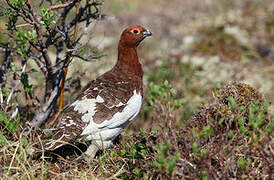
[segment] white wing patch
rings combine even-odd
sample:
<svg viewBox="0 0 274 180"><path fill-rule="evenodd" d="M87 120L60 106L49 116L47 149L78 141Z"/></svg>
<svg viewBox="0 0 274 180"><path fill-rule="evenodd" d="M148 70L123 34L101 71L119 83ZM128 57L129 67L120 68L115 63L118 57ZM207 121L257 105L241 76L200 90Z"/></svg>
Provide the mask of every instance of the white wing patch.
<svg viewBox="0 0 274 180"><path fill-rule="evenodd" d="M99 103L103 103L104 101L104 100L101 96L97 96L96 101Z"/></svg>
<svg viewBox="0 0 274 180"><path fill-rule="evenodd" d="M125 105L125 104L121 102L117 105L115 106L118 107Z"/></svg>
<svg viewBox="0 0 274 180"><path fill-rule="evenodd" d="M68 124L64 125L67 127L69 127L73 125L77 125L74 121L70 119Z"/></svg>
<svg viewBox="0 0 274 180"><path fill-rule="evenodd" d="M78 100L71 104L71 106L74 106L74 111L78 111L79 113L84 114L81 119L85 122L87 122L91 121L96 111L96 103L103 103L104 101L104 99L100 96L98 95L95 100L94 98L92 99L84 98L80 100Z"/></svg>
<svg viewBox="0 0 274 180"><path fill-rule="evenodd" d="M124 127L122 127L123 125L128 123L135 118L140 111L142 103L142 98L141 94L136 92L134 89L134 93L132 97L127 102L125 107L122 112L119 112L115 114L112 118L113 119L103 121L101 124L97 124L92 121L90 121L89 125L85 128L81 135L87 135L87 140L92 140L90 139L98 140L99 136L103 138L103 140L113 139L118 135L120 134ZM115 106L121 106L120 102L119 104Z"/></svg>

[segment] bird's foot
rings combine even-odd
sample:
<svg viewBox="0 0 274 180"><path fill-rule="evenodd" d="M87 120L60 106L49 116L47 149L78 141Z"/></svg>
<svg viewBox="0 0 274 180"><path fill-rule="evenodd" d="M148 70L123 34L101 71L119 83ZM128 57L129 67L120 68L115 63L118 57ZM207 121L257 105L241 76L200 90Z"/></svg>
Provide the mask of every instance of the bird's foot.
<svg viewBox="0 0 274 180"><path fill-rule="evenodd" d="M99 149L96 145L92 144L93 145L90 145L86 151L80 156L75 159L74 161L77 162L81 162L85 161L85 162L89 163L94 159L96 154Z"/></svg>
<svg viewBox="0 0 274 180"><path fill-rule="evenodd" d="M91 162L91 158L87 155L84 153L83 154L73 160L75 162L80 163L84 163L82 162L86 163L90 163Z"/></svg>

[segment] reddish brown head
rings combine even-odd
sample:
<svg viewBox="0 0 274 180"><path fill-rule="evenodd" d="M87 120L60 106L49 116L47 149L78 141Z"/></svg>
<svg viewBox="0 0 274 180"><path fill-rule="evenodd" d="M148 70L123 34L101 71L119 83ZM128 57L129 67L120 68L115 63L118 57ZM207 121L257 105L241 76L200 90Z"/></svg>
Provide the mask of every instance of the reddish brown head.
<svg viewBox="0 0 274 180"><path fill-rule="evenodd" d="M133 73L141 78L143 74L143 71L140 63L138 57L136 48L140 43L143 40L147 37L152 35L152 33L148 30L147 30L140 26L134 26L128 28L124 30L121 36L118 49L118 60L114 69L119 69L119 71L124 71Z"/></svg>
<svg viewBox="0 0 274 180"><path fill-rule="evenodd" d="M120 41L120 45L130 47L137 47L140 43L143 40L147 37L152 35L152 33L144 28L140 26L132 26L134 27L130 27L124 30L121 36Z"/></svg>

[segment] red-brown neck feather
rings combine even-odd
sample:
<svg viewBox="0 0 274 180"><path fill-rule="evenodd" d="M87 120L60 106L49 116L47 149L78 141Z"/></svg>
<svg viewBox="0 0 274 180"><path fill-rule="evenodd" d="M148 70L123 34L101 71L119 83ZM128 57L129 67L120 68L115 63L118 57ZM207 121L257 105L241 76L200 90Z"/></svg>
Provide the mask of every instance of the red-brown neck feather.
<svg viewBox="0 0 274 180"><path fill-rule="evenodd" d="M144 76L143 75L143 72L142 67L139 61L137 53L137 50L135 46L130 46L124 45L121 43L119 43L118 52L118 60L115 66L115 67L120 69L124 71L127 70L135 74L140 77Z"/></svg>

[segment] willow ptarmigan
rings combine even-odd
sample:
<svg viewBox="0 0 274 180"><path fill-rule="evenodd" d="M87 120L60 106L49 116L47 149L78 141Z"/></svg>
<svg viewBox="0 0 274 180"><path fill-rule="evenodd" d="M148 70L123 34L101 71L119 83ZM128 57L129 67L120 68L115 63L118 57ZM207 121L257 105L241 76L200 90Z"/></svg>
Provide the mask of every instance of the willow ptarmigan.
<svg viewBox="0 0 274 180"><path fill-rule="evenodd" d="M112 142L137 115L141 109L143 92L143 84L142 80L143 72L142 67L139 61L137 53L137 46L147 37L153 35L150 31L139 26L136 26L125 29L123 32L120 39L118 49L118 59L116 65L109 71L89 83L82 91L75 101L64 110L57 127L56 131L51 140L51 141L45 144L45 149L48 151L53 151L61 147L66 144L73 143L76 141L83 140L87 142L91 142L89 146L83 155L89 158L93 158L98 150L103 147L106 148L110 147L114 143Z"/></svg>

